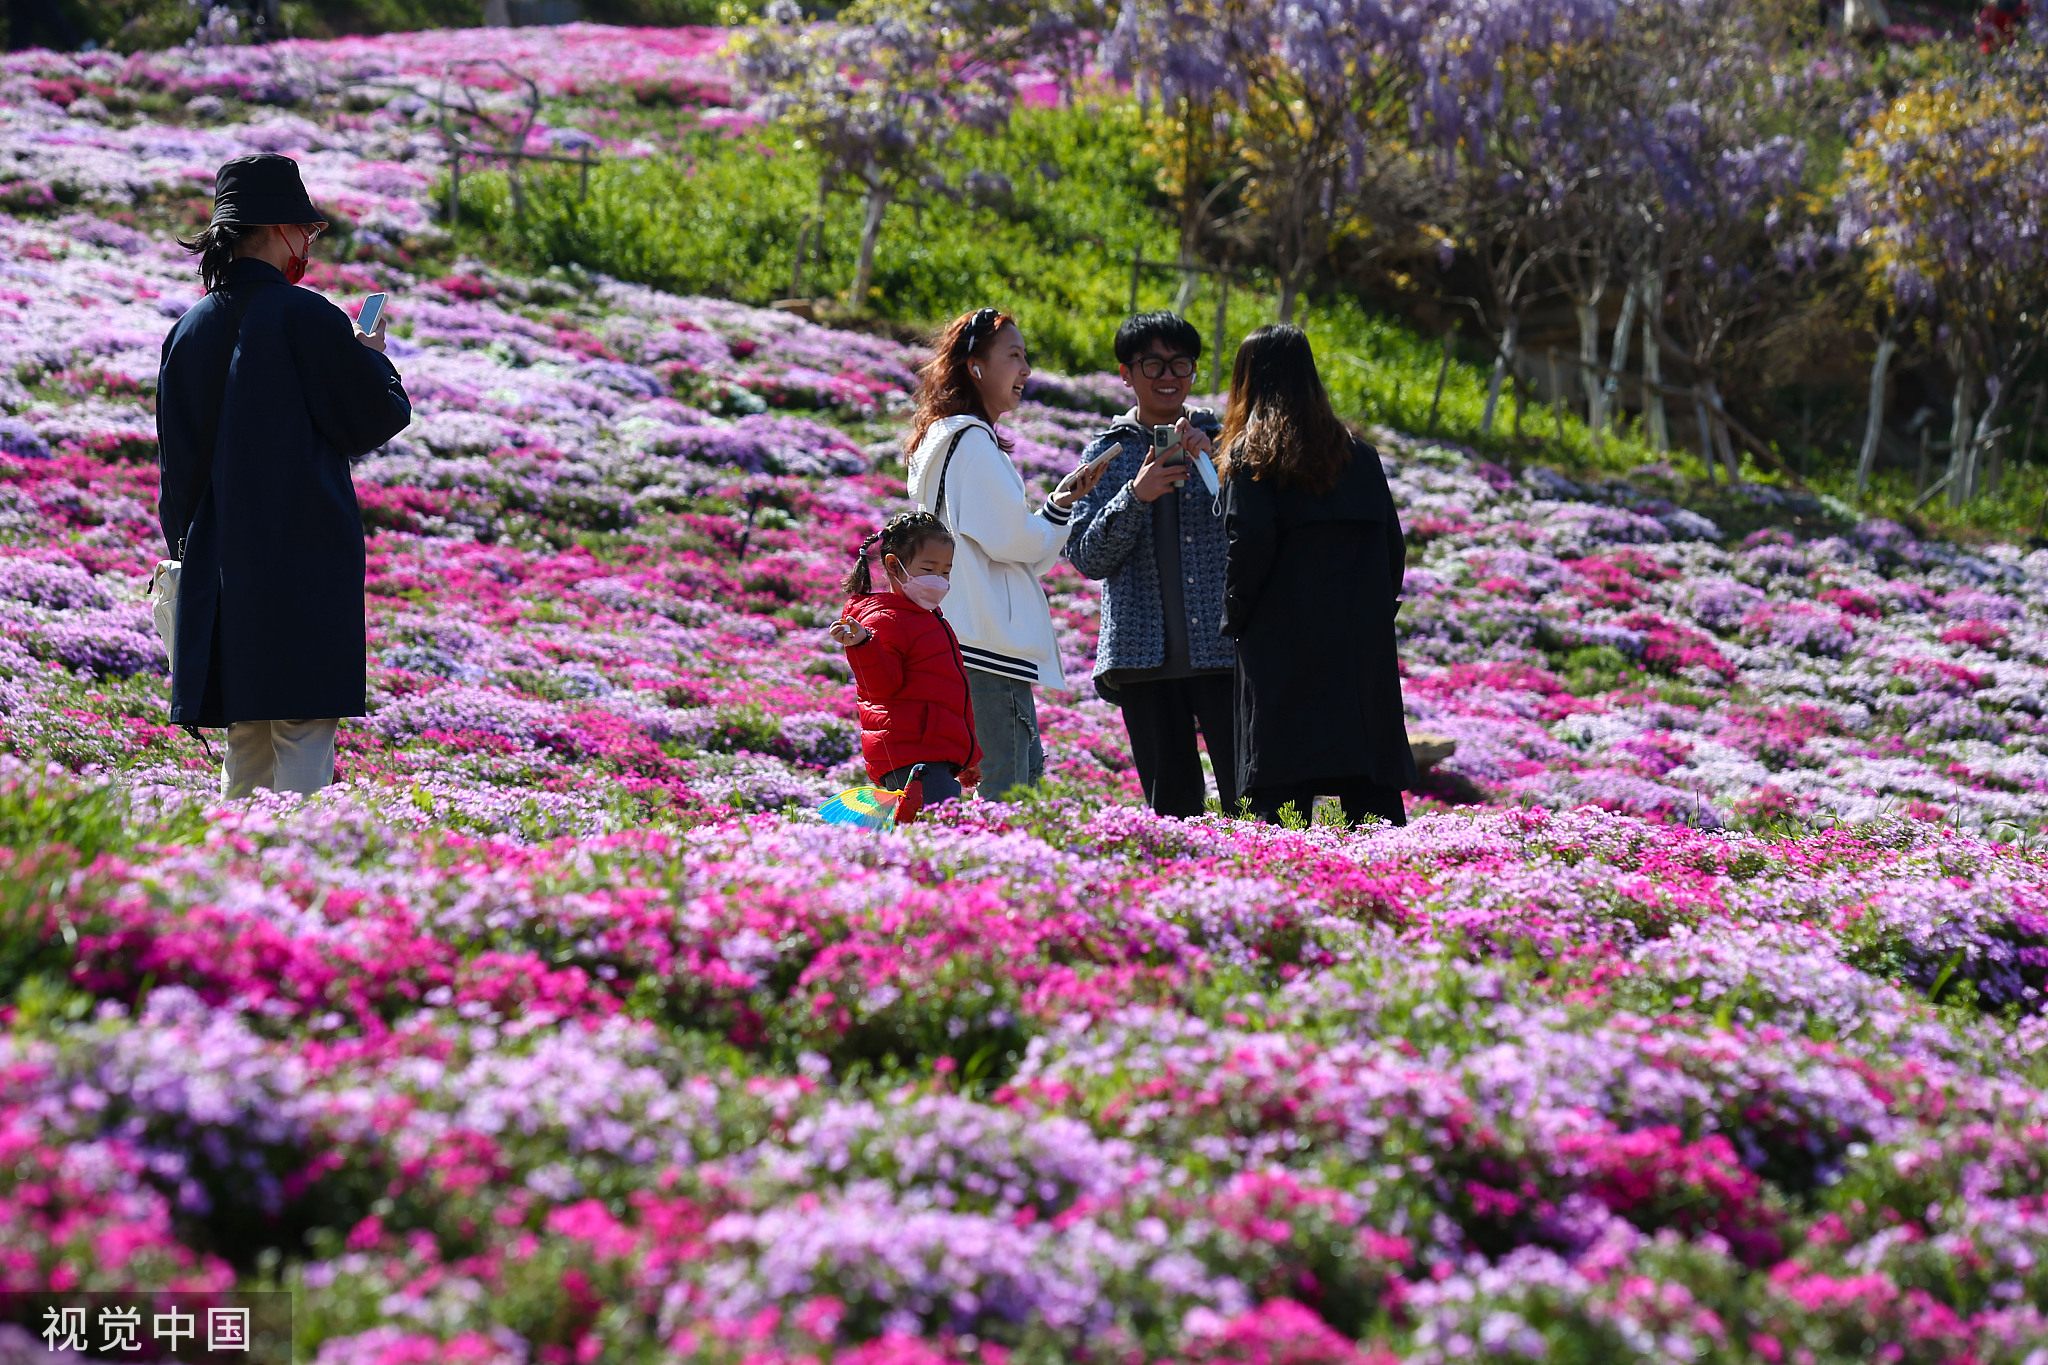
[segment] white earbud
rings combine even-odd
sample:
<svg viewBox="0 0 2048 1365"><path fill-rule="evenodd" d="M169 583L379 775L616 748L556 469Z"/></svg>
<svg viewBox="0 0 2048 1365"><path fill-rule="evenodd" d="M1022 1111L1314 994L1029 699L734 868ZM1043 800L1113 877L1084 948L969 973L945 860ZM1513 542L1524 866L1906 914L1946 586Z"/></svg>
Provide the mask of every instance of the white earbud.
<svg viewBox="0 0 2048 1365"><path fill-rule="evenodd" d="M982 371L980 366L976 365L970 367L973 377L979 380L982 376Z"/></svg>

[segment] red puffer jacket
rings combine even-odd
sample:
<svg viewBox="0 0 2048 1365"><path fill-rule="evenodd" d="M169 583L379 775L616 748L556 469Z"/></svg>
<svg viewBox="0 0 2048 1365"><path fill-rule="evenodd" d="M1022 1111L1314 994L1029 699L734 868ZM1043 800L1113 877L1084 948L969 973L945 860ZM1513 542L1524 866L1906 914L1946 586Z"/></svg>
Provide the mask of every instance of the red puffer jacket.
<svg viewBox="0 0 2048 1365"><path fill-rule="evenodd" d="M967 678L954 632L939 613L922 609L897 592L884 592L851 597L844 613L871 632L871 638L846 650L856 679L863 756L874 782L895 769L918 762L951 762L964 769L978 763L982 755L975 738Z"/></svg>

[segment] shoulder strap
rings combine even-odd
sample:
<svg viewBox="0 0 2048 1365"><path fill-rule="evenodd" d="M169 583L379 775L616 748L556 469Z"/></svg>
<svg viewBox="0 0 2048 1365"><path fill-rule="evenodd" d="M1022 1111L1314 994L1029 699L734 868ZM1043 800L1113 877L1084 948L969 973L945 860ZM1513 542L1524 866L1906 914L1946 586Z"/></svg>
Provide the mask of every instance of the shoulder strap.
<svg viewBox="0 0 2048 1365"><path fill-rule="evenodd" d="M229 297L232 323L220 355L219 379L214 391L200 445L204 454L190 503L195 515L211 479L211 472L223 417L229 373L250 299L258 285L245 285L239 296L224 286L222 292ZM182 561L185 556L185 542L181 537L176 558Z"/></svg>
<svg viewBox="0 0 2048 1365"><path fill-rule="evenodd" d="M955 432L948 445L943 459L937 496L934 504L933 515L943 523L946 492L946 480L949 473L951 460L961 440L973 424L963 426Z"/></svg>

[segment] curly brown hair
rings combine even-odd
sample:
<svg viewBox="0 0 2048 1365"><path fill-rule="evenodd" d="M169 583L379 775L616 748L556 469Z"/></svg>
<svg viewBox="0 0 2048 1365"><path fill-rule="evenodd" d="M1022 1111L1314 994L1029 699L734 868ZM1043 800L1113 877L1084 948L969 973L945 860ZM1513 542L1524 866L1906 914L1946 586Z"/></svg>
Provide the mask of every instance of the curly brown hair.
<svg viewBox="0 0 2048 1365"><path fill-rule="evenodd" d="M1335 488L1353 457L1353 433L1336 416L1319 376L1307 336L1298 328L1284 323L1262 327L1246 338L1235 358L1230 394L1219 440L1218 474L1226 480L1239 472L1256 481L1270 475L1279 486L1323 494Z"/></svg>
<svg viewBox="0 0 2048 1365"><path fill-rule="evenodd" d="M932 339L933 355L917 372L920 382L916 397L916 410L905 446L906 456L914 455L932 425L949 417L967 414L978 418L995 428L997 444L1007 453L1012 449L1013 440L1001 432L987 410L967 368L973 356L987 353L997 333L1014 322L1014 316L989 307L959 316Z"/></svg>

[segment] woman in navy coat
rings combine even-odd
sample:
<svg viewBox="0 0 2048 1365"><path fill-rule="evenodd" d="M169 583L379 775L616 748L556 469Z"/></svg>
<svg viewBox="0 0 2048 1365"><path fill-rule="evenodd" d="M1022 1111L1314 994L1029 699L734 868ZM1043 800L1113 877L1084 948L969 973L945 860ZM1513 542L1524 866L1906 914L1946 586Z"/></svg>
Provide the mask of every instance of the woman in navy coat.
<svg viewBox="0 0 2048 1365"><path fill-rule="evenodd" d="M361 333L339 307L295 286L321 222L289 157L265 154L231 160L220 172L213 223L189 246L200 253L206 296L182 316L164 343L158 391L160 525L172 556L183 560L172 690L174 724L229 728L227 794L242 795L253 785L307 791L331 780L333 723L366 712L365 551L349 462L383 445L410 422L409 400L383 348L383 319L372 334Z"/></svg>

